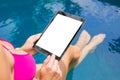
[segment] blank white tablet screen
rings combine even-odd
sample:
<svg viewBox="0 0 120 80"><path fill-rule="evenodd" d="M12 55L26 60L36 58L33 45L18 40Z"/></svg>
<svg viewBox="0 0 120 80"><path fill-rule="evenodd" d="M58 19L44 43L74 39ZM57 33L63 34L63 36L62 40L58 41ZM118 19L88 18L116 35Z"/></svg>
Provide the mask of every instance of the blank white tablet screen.
<svg viewBox="0 0 120 80"><path fill-rule="evenodd" d="M59 58L61 55L64 51L67 46L75 34L76 32L82 24L83 22L69 17L61 15L62 14L57 14L53 21L52 22L46 30L42 36L36 44L38 46L41 48L42 48L58 56Z"/></svg>

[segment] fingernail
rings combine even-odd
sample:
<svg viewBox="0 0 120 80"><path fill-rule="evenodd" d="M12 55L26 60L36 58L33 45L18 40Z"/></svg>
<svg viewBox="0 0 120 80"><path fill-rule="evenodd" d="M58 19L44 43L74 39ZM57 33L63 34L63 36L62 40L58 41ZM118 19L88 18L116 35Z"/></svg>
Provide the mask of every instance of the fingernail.
<svg viewBox="0 0 120 80"><path fill-rule="evenodd" d="M49 54L47 58L51 57L50 56Z"/></svg>

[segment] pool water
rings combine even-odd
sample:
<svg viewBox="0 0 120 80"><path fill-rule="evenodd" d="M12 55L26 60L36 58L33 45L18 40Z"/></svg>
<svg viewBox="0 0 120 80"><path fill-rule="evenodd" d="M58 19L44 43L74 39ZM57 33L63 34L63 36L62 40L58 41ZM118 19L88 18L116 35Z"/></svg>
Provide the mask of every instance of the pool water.
<svg viewBox="0 0 120 80"><path fill-rule="evenodd" d="M104 33L106 34L106 38L102 44L97 47L93 54L89 54L79 66L78 66L70 72L69 73L67 77L67 80L120 80L120 1L118 0L0 0L0 38L6 39L13 43L15 47L20 47L30 35L42 32L49 22L52 19L56 12L60 10L63 11L82 17L86 20L85 24L84 24L76 37L73 41L72 44L76 42L78 37L82 30L86 29L89 33L93 36L99 33ZM36 60L37 63L41 63L47 57L39 52L38 54L34 56Z"/></svg>

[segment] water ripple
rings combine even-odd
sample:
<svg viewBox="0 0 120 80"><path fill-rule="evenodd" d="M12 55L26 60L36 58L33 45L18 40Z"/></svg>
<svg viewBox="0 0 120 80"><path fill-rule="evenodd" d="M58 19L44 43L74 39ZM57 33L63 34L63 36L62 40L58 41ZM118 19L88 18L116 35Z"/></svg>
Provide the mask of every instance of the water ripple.
<svg viewBox="0 0 120 80"><path fill-rule="evenodd" d="M54 13L58 12L59 11L64 11L65 9L64 5L62 3L54 2L53 3L49 3L44 6L45 8L50 10Z"/></svg>
<svg viewBox="0 0 120 80"><path fill-rule="evenodd" d="M103 4L102 2L90 0L70 0L77 4L81 7L83 8L83 15L89 15L89 14L97 18L97 19L101 19L102 20L109 23L110 22L117 18L118 18L119 15L118 14L115 10L116 10L120 9L118 7L107 4Z"/></svg>
<svg viewBox="0 0 120 80"><path fill-rule="evenodd" d="M112 39L111 43L110 41L109 44L109 51L111 51L113 53L119 53L120 55L120 37L116 39Z"/></svg>
<svg viewBox="0 0 120 80"><path fill-rule="evenodd" d="M5 27L14 22L12 19L8 19L5 21L1 21L0 24L0 28Z"/></svg>

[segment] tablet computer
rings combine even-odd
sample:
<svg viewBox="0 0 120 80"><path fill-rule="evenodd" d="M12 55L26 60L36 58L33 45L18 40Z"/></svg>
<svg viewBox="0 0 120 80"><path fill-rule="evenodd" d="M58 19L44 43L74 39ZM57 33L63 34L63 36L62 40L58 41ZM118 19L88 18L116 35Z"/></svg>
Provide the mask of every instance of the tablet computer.
<svg viewBox="0 0 120 80"><path fill-rule="evenodd" d="M49 55L53 54L55 55L57 60L60 60L64 54L70 44L77 33L80 29L85 20L84 19L79 17L65 12L59 11L50 22L43 32L39 39L36 42L33 47L37 50L45 54Z"/></svg>

